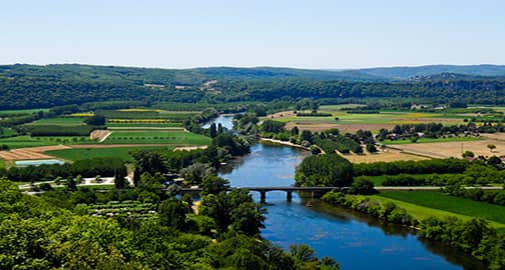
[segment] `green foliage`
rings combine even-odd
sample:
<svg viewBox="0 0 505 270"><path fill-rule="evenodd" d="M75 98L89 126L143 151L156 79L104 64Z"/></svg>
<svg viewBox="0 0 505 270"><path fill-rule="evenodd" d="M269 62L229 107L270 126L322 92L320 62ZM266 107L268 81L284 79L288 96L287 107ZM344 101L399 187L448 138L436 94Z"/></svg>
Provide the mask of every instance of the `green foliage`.
<svg viewBox="0 0 505 270"><path fill-rule="evenodd" d="M296 169L296 174L295 178L297 186L347 186L351 184L352 180L352 166L349 161L335 154L323 154L325 155L312 156L305 158Z"/></svg>
<svg viewBox="0 0 505 270"><path fill-rule="evenodd" d="M92 116L88 118L84 121L87 125L96 126L102 126L106 124L106 120L105 116L96 114L97 115Z"/></svg>
<svg viewBox="0 0 505 270"><path fill-rule="evenodd" d="M460 173L466 170L470 166L470 162L460 159L451 158L447 159L436 159L417 161L407 161L385 162L365 163L353 164L354 176L366 175L370 176L379 175L396 175L401 173L416 174L441 173Z"/></svg>

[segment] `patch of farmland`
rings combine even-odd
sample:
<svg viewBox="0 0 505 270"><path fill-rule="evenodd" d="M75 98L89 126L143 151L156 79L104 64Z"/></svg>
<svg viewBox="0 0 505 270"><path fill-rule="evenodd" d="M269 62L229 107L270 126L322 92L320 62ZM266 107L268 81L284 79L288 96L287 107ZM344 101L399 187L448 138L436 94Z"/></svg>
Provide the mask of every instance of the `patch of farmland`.
<svg viewBox="0 0 505 270"><path fill-rule="evenodd" d="M205 136L188 132L182 131L152 131L141 130L137 131L115 131L102 143L107 144L156 144L179 145L206 145L210 144L211 140L210 138Z"/></svg>
<svg viewBox="0 0 505 270"><path fill-rule="evenodd" d="M394 147L399 150L406 152L429 156L436 158L446 158L453 157L460 158L465 151L471 151L477 156L481 155L484 156L494 156L492 155L500 156L505 154L505 141L493 140L488 139L488 140L471 141L461 142L448 142L434 143L412 144L395 145ZM488 147L487 147L490 143L497 147L491 152Z"/></svg>
<svg viewBox="0 0 505 270"><path fill-rule="evenodd" d="M370 154L372 153L362 154L341 154L344 158L348 159L351 163L364 163L385 162L389 162L405 160L415 160L413 161L429 159L428 158L420 156L410 154L402 153L401 151L393 149L385 149L378 152L379 153Z"/></svg>

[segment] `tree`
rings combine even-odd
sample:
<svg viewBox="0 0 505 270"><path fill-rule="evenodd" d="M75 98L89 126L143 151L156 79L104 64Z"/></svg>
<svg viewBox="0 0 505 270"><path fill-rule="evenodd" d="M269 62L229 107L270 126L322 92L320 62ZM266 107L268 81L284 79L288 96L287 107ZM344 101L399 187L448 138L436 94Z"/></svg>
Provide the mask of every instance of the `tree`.
<svg viewBox="0 0 505 270"><path fill-rule="evenodd" d="M366 148L369 153L374 153L378 152L378 151L375 145L373 144L368 144L367 143Z"/></svg>
<svg viewBox="0 0 505 270"><path fill-rule="evenodd" d="M315 251L307 245L305 244L302 244L298 245L292 245L288 248L292 256L299 260L303 262L308 262L318 260L315 256Z"/></svg>
<svg viewBox="0 0 505 270"><path fill-rule="evenodd" d="M462 155L463 158L471 158L475 157L475 154L471 151L467 151L469 150L465 151Z"/></svg>
<svg viewBox="0 0 505 270"><path fill-rule="evenodd" d="M212 123L209 128L209 136L212 138L216 137L218 133L216 126L216 123Z"/></svg>
<svg viewBox="0 0 505 270"><path fill-rule="evenodd" d="M490 151L491 152L492 152L496 149L496 145L492 144L488 144L487 147Z"/></svg>
<svg viewBox="0 0 505 270"><path fill-rule="evenodd" d="M98 126L100 126L105 125L106 121L106 120L105 116L101 115L95 115L88 118L84 121L87 125Z"/></svg>
<svg viewBox="0 0 505 270"><path fill-rule="evenodd" d="M225 179L213 175L209 175L205 177L204 177L201 185L202 191L202 195L213 194L217 194L230 188L229 181Z"/></svg>
<svg viewBox="0 0 505 270"><path fill-rule="evenodd" d="M304 159L297 168L295 178L297 186L348 186L352 181L352 173L353 169L351 163L344 158L336 154L322 154L324 155L311 156Z"/></svg>
<svg viewBox="0 0 505 270"><path fill-rule="evenodd" d="M355 179L355 180L352 184L350 189L350 193L352 194L356 194L369 195L374 194L377 192L374 188L374 186L373 182L368 179L359 177Z"/></svg>
<svg viewBox="0 0 505 270"><path fill-rule="evenodd" d="M257 235L260 233L260 229L265 227L263 223L265 216L266 210L255 203L251 202L246 202L239 205L232 210L231 215L232 228L237 231L241 232L247 235Z"/></svg>
<svg viewBox="0 0 505 270"><path fill-rule="evenodd" d="M202 163L195 163L183 169L180 172L181 175L187 182L195 184L200 184L205 177L209 176L214 174L214 168L209 165L210 164Z"/></svg>
<svg viewBox="0 0 505 270"><path fill-rule="evenodd" d="M183 230L185 226L186 222L185 222L187 210L184 204L179 200L169 199L164 201L159 205L158 209L160 224L163 226L169 226L179 230Z"/></svg>

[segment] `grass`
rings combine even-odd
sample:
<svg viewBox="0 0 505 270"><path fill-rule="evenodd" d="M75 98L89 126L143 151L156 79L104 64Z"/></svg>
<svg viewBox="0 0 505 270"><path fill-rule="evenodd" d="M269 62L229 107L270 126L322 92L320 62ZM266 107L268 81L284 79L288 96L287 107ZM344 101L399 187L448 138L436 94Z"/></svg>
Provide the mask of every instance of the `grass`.
<svg viewBox="0 0 505 270"><path fill-rule="evenodd" d="M173 122L171 123L107 123L107 126L110 127L123 127L127 128L132 127L158 127L162 128L167 127L181 127L183 126L182 123Z"/></svg>
<svg viewBox="0 0 505 270"><path fill-rule="evenodd" d="M505 225L505 207L471 200L457 197L450 196L440 192L416 191L404 192L406 191L389 191L385 192L382 192L377 195L378 197L387 198L426 208L427 209L417 209L411 214L423 217L432 216L437 216L446 215L441 212L447 212L470 217L477 217Z"/></svg>
<svg viewBox="0 0 505 270"><path fill-rule="evenodd" d="M476 137L448 137L446 138L422 138L418 139L415 143L430 143L443 142L456 142L475 141L482 140L482 138ZM382 142L383 144L390 145L411 144L415 142L410 141L409 139L405 139L403 140L386 140Z"/></svg>
<svg viewBox="0 0 505 270"><path fill-rule="evenodd" d="M342 105L325 105L320 107L320 112L325 113L331 113L333 116L325 117L304 117L288 116L277 118L274 120L285 122L307 122L340 124L344 125L359 124L363 125L370 124L390 124L388 125L398 124L439 122L437 119L444 118L448 120L443 124L448 124L463 123L463 117L459 116L454 118L453 114L433 113L423 113L411 111L381 111L377 114L364 114L348 113L340 109L348 107L355 108L360 106L356 104L344 104ZM335 116L339 118L339 120L335 120Z"/></svg>
<svg viewBox="0 0 505 270"><path fill-rule="evenodd" d="M37 140L29 136L15 136L17 137L13 137L0 139L0 144L4 144L8 146L11 149L19 148L34 147L42 146L57 145L58 143L51 141L41 140Z"/></svg>
<svg viewBox="0 0 505 270"><path fill-rule="evenodd" d="M30 114L35 113L40 111L47 112L50 110L48 109L24 109L20 110L0 110L0 115L5 114Z"/></svg>
<svg viewBox="0 0 505 270"><path fill-rule="evenodd" d="M206 145L210 144L211 140L210 138L202 135L181 131L115 131L102 143L109 144L159 144L182 145Z"/></svg>
<svg viewBox="0 0 505 270"><path fill-rule="evenodd" d="M112 157L121 158L126 161L134 161L130 153L131 152L141 150L158 150L163 149L172 150L174 147L151 147L136 147L114 148L95 148L73 149L58 150L48 151L44 153L51 155L67 160L75 161L85 159L93 158L97 158Z"/></svg>
<svg viewBox="0 0 505 270"><path fill-rule="evenodd" d="M0 169L2 169L6 167L5 161L1 159L0 160Z"/></svg>
<svg viewBox="0 0 505 270"><path fill-rule="evenodd" d="M58 117L56 118L44 118L28 124L26 125L48 125L67 126L75 126L84 125L84 122L85 118L77 117Z"/></svg>
<svg viewBox="0 0 505 270"><path fill-rule="evenodd" d="M18 134L13 129L9 128L4 128L0 127L0 138L3 137L8 137Z"/></svg>
<svg viewBox="0 0 505 270"><path fill-rule="evenodd" d="M0 144L4 144L8 145L10 149L22 148L31 147L46 146L64 144L93 144L97 142L92 140L87 137L83 136L71 136L61 137L63 136L55 137L41 137L19 136L14 137L4 138L0 139Z"/></svg>

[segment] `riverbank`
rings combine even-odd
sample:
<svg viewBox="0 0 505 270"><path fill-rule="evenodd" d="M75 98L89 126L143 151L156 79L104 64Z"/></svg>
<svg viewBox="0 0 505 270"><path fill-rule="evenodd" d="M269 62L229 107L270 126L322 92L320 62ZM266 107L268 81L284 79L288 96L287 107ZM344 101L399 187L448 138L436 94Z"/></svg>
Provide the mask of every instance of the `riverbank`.
<svg viewBox="0 0 505 270"><path fill-rule="evenodd" d="M292 147L302 149L308 151L310 151L310 148L302 146L302 145L295 144L288 141L283 141L274 139L266 138L260 138L260 141L265 142L266 142L283 145Z"/></svg>

